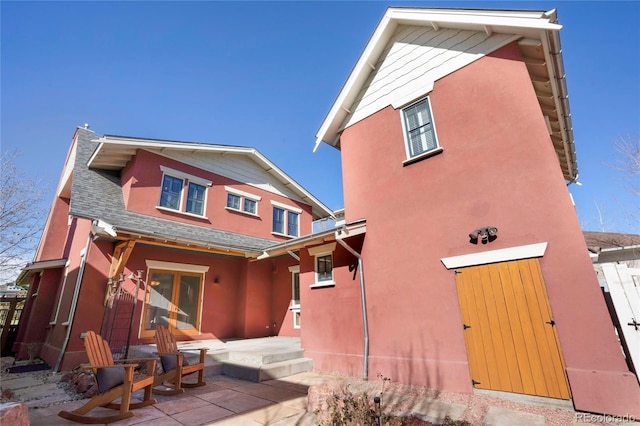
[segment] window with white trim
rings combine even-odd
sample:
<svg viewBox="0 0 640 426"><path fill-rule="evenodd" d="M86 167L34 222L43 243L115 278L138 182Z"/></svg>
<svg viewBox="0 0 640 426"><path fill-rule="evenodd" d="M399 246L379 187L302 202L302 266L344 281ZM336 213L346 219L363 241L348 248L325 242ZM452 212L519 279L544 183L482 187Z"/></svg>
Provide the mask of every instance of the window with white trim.
<svg viewBox="0 0 640 426"><path fill-rule="evenodd" d="M188 186L187 197L186 212L202 216L204 213L204 203L205 197L206 187L189 181Z"/></svg>
<svg viewBox="0 0 640 426"><path fill-rule="evenodd" d="M224 187L227 192L227 201L226 208L232 210L258 216L258 203L262 197L226 186Z"/></svg>
<svg viewBox="0 0 640 426"><path fill-rule="evenodd" d="M335 250L336 242L308 249L309 254L314 257L315 283L310 286L313 288L317 287L334 286L335 284L333 270L333 253Z"/></svg>
<svg viewBox="0 0 640 426"><path fill-rule="evenodd" d="M169 175L164 175L163 180L160 201L159 206L169 208L174 210L178 210L180 209L183 184L183 180Z"/></svg>
<svg viewBox="0 0 640 426"><path fill-rule="evenodd" d="M292 311L293 323L293 328L300 328L300 272L299 274L300 269L299 265L295 265L288 268L292 275L292 297L291 304L289 309Z"/></svg>
<svg viewBox="0 0 640 426"><path fill-rule="evenodd" d="M439 149L430 106L429 98L427 97L407 107L402 110L403 122L407 154L407 158L414 158L435 150Z"/></svg>
<svg viewBox="0 0 640 426"><path fill-rule="evenodd" d="M197 216L204 217L205 213L207 191L207 187L211 186L212 182L204 179L162 166L161 167L163 174L160 197L158 208L172 210Z"/></svg>
<svg viewBox="0 0 640 426"><path fill-rule="evenodd" d="M303 211L301 209L273 201L271 201L273 208L273 212L272 233L279 235L283 235L291 237L296 237L300 235L300 215Z"/></svg>

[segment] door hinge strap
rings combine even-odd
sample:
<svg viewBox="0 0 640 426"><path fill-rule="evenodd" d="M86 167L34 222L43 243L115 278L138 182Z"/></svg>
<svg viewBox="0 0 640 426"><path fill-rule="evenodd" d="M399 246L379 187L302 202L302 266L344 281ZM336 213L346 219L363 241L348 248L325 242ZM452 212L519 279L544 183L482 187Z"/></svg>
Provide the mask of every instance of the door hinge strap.
<svg viewBox="0 0 640 426"><path fill-rule="evenodd" d="M473 379L472 380L472 386L475 386L480 384L482 383L477 381Z"/></svg>
<svg viewBox="0 0 640 426"><path fill-rule="evenodd" d="M463 324L463 330L465 330L471 328L471 326L466 324Z"/></svg>

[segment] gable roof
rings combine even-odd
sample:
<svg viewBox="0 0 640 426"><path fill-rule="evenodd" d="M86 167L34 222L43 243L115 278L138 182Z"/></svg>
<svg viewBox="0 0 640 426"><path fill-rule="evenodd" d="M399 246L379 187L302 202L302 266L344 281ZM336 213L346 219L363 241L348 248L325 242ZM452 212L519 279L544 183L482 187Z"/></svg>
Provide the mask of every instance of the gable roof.
<svg viewBox="0 0 640 426"><path fill-rule="evenodd" d="M385 13L347 79L317 133L314 152L322 141L340 150L340 135L346 122L353 113L352 107L363 87L368 83L371 76L377 72L376 66L398 26L403 25L430 27L437 31L441 29L453 29L482 32L488 34L510 34L516 36L525 61L543 113L547 117L551 136L565 179L569 181L576 181L578 174L570 112L558 31L563 27L557 24L556 11L472 10L452 9L404 8L390 7Z"/></svg>
<svg viewBox="0 0 640 426"><path fill-rule="evenodd" d="M332 211L308 191L256 149L248 147L152 139L125 136L105 135L93 139L98 145L87 163L88 167L92 169L111 170L118 171L123 169L127 163L136 153L138 149L146 149L164 155L170 155L174 153L191 153L199 155L216 154L241 157L254 163L267 174L273 177L276 181L289 190L292 195L302 202L311 206L314 219L326 218L332 215Z"/></svg>
<svg viewBox="0 0 640 426"><path fill-rule="evenodd" d="M78 128L75 138L75 153L70 192L70 205L69 214L72 216L104 221L117 229L119 235L127 234L141 241L162 241L169 244L190 245L219 252L226 252L230 254L250 256L258 254L265 248L274 245L274 241L202 226L193 225L145 215L126 210L118 171L99 169L91 169L87 166L99 144L95 133L86 129Z"/></svg>

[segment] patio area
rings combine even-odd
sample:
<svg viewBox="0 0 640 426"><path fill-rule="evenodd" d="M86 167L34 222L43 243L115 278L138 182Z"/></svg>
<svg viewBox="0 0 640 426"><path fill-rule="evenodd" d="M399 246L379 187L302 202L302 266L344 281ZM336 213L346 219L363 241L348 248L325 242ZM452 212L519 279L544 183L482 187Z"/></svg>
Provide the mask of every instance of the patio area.
<svg viewBox="0 0 640 426"><path fill-rule="evenodd" d="M283 379L272 380L261 383L255 383L220 375L207 378L207 385L199 388L188 389L185 393L173 396L153 395L158 402L154 405L134 410L136 416L113 424L124 425L153 424L165 426L176 425L207 425L211 424L222 425L316 425L315 415L307 412L307 391L311 385L323 382L327 378L313 373L303 373ZM58 417L57 413L61 410L72 410L82 405L83 401L71 401L63 404L50 406L45 408L30 408L29 415L32 425L67 425L78 424ZM106 409L95 409L93 415L103 415L113 411Z"/></svg>
<svg viewBox="0 0 640 426"><path fill-rule="evenodd" d="M523 395L488 392L461 394L393 383L384 384L380 379L365 380L313 371L294 372L283 365L295 365L304 356L298 338L263 338L230 341L210 340L184 342L179 345L190 357L197 356L196 348L209 347L205 374L206 386L188 389L182 394L170 396L154 395L157 404L134 410L136 416L111 424L124 425L154 424L159 426L184 425L192 426L203 425L315 425L320 422L313 410L321 407L329 395L348 389L355 394L366 392L370 398L384 390L383 409L399 416L413 416L440 425L446 415L455 420L467 420L470 424L505 425L525 424L529 426L607 424L606 417L573 411L572 402ZM67 425L78 424L57 416L59 411L75 409L85 403L75 394L70 394L60 383L61 373L54 373L50 370L15 374L7 374L3 369L0 379L2 389L12 389L14 397L10 400L22 402L27 406L31 425ZM155 345L131 347L130 357L153 353ZM91 415L112 414L112 409L94 409ZM639 426L639 423L621 418L614 423ZM230 373L249 374L249 378L232 376L223 371L226 365ZM277 372L287 375L265 379L263 375ZM142 390L132 394L137 399L142 398ZM185 382L193 381L196 377L186 377ZM264 366L277 366L270 370Z"/></svg>

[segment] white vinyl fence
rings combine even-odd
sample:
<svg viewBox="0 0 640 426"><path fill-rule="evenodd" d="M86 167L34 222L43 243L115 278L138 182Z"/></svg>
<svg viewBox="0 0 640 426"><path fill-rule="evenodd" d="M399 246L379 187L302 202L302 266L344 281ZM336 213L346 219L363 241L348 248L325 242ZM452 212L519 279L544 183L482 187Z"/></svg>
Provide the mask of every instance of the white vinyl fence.
<svg viewBox="0 0 640 426"><path fill-rule="evenodd" d="M626 264L609 263L601 264L606 284L605 290L609 292L620 326L631 362L637 375L640 375L640 268L629 268Z"/></svg>

